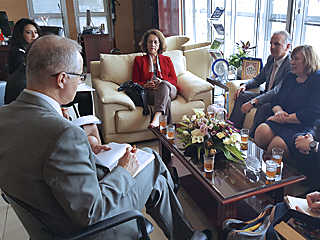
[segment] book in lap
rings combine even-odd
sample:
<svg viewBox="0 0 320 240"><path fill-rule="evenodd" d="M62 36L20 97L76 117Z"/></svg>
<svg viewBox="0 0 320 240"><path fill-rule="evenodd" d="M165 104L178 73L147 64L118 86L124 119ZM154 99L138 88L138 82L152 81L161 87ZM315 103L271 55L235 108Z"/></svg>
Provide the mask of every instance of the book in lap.
<svg viewBox="0 0 320 240"><path fill-rule="evenodd" d="M295 206L297 206L301 209L307 213L311 216L318 218L320 218L320 213L318 212L316 212L310 211L307 203L307 200L303 198L300 198L287 195L287 196L284 197L284 200L288 206L290 208L295 210Z"/></svg>
<svg viewBox="0 0 320 240"><path fill-rule="evenodd" d="M125 153L127 147L131 147L131 145L129 144L121 144L112 142L107 145L112 148L111 149L111 150L98 153L97 156L104 165L109 168L110 172L114 167L116 167L118 163L118 161ZM139 163L139 167L135 174L132 176L134 177L145 167L155 158L153 154L144 151L140 149L138 149L137 158Z"/></svg>

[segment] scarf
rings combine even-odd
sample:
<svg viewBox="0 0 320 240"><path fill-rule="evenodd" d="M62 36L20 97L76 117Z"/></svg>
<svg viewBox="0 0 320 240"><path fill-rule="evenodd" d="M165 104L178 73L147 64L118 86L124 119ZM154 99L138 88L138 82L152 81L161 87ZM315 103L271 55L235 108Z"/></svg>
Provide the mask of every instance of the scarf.
<svg viewBox="0 0 320 240"><path fill-rule="evenodd" d="M162 79L163 79L163 77L160 66L159 60L159 56L157 54L157 76ZM154 70L154 66L151 55L149 54L148 53L149 57L149 73L152 73L153 75Z"/></svg>

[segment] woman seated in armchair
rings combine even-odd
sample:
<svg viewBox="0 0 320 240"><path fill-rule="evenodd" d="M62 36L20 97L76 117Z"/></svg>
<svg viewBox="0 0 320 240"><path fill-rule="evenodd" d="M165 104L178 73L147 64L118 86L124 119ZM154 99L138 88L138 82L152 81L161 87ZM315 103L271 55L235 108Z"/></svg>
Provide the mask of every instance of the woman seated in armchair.
<svg viewBox="0 0 320 240"><path fill-rule="evenodd" d="M168 124L172 124L171 107L171 101L175 99L178 93L177 84L177 79L173 64L170 57L164 56L162 54L166 49L165 39L163 35L159 30L151 29L144 34L140 43L142 51L147 53L146 55L135 57L132 75L132 81L139 84L144 87L147 91L148 100L151 105L154 105L155 114L150 124L153 126L159 126L159 118L162 114L166 115Z"/></svg>
<svg viewBox="0 0 320 240"><path fill-rule="evenodd" d="M272 104L272 110L274 115L268 118L266 122L260 125L255 132L255 141L257 145L266 150L268 154L271 154L272 148L278 147L284 149L284 157L289 156L293 152L294 144L293 136L298 133L305 132L309 132L316 121L320 116L320 67L319 58L313 47L309 45L303 45L295 48L292 52L292 62L291 60L292 71L286 74L281 87Z"/></svg>

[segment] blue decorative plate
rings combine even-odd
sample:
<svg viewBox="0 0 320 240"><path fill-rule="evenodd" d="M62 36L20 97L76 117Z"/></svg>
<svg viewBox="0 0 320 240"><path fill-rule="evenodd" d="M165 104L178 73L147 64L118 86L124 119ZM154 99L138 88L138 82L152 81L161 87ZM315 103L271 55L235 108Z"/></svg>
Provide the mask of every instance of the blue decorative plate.
<svg viewBox="0 0 320 240"><path fill-rule="evenodd" d="M224 76L224 75L227 70L228 73L228 69L229 65L227 60L223 59L217 59L217 60L213 62L212 66L212 70L215 76L221 77Z"/></svg>

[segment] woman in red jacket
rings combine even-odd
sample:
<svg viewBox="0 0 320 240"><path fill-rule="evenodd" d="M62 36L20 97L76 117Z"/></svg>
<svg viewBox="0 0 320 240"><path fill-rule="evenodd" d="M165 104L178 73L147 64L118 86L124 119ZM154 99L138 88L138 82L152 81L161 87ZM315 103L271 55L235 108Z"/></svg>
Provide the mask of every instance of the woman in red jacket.
<svg viewBox="0 0 320 240"><path fill-rule="evenodd" d="M162 54L166 49L165 39L163 35L159 30L151 29L144 34L140 43L142 51L148 53L145 55L136 57L134 61L132 77L132 81L138 83L146 89L148 98L150 104L154 105L155 114L150 124L154 126L159 126L159 116L163 114L167 116L168 125L172 123L171 110L171 100L175 99L177 95L177 79L173 65L170 57L164 56Z"/></svg>

